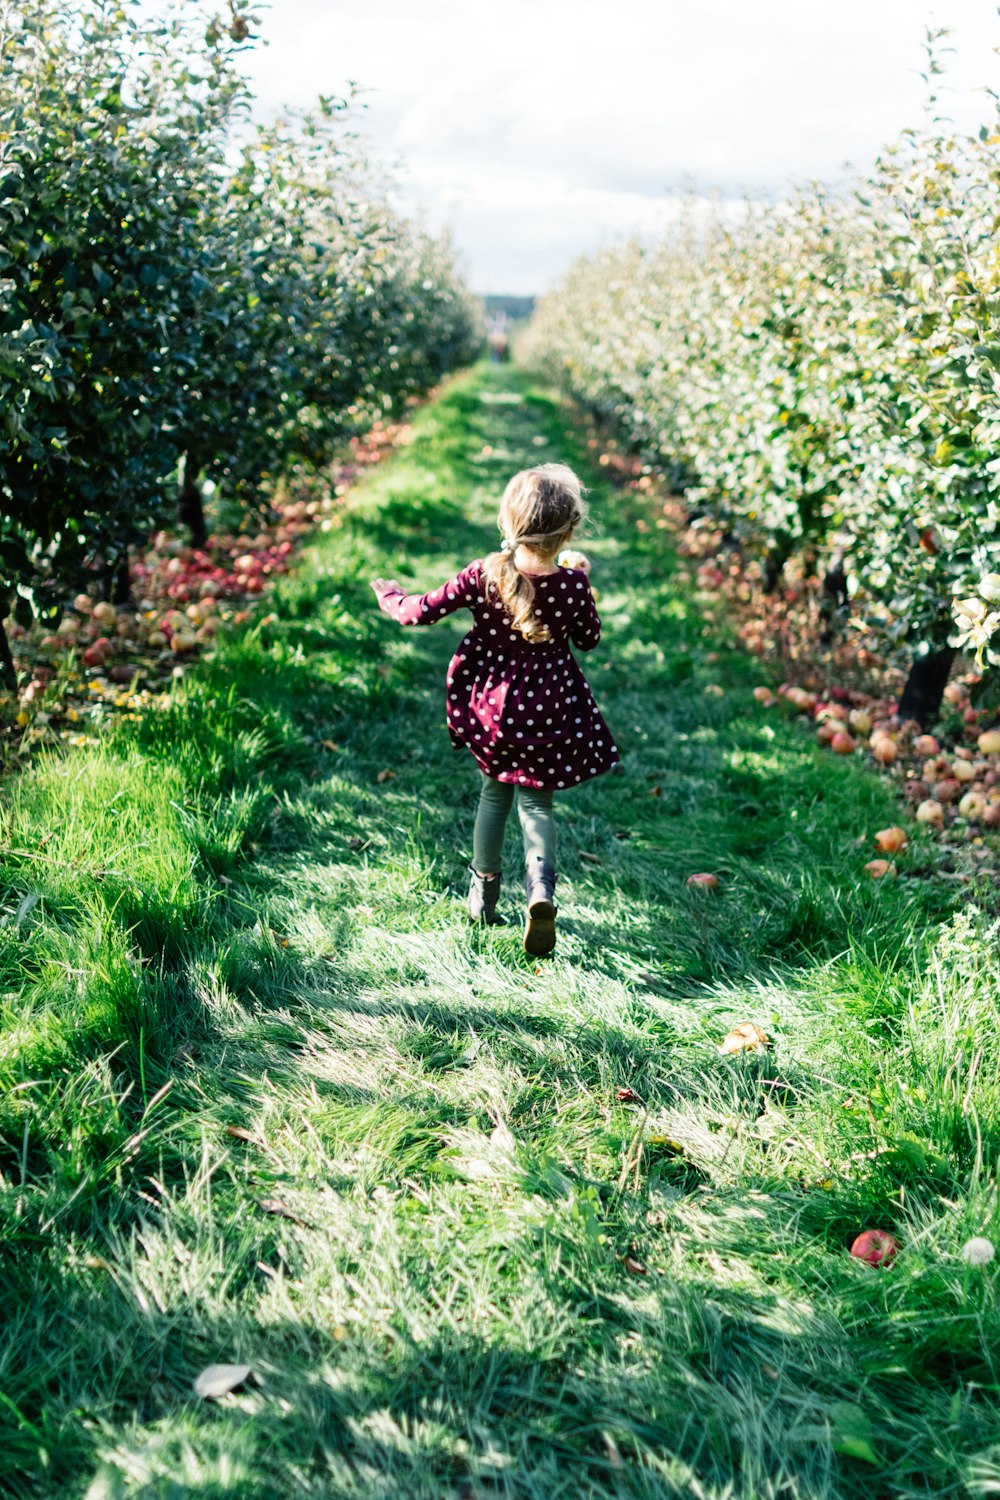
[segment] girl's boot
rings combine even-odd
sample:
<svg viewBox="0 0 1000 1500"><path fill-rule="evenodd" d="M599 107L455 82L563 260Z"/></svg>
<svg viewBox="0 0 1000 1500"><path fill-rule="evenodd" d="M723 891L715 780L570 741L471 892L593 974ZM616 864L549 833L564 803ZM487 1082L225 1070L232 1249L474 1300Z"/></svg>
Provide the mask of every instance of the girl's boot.
<svg viewBox="0 0 1000 1500"><path fill-rule="evenodd" d="M499 920L496 914L496 907L500 891L502 877L499 872L485 877L470 866L470 883L468 899L468 908L471 921L495 925Z"/></svg>
<svg viewBox="0 0 1000 1500"><path fill-rule="evenodd" d="M554 950L556 939L555 917L557 909L554 899L554 889L557 877L555 869L543 861L535 859L526 867L525 882L527 902L527 920L524 938L524 950L530 954L540 957Z"/></svg>

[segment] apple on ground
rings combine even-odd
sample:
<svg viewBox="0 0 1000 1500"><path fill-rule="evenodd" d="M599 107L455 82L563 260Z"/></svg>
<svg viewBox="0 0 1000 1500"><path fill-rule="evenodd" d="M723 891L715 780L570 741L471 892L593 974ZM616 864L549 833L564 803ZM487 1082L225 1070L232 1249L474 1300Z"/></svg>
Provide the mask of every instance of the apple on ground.
<svg viewBox="0 0 1000 1500"><path fill-rule="evenodd" d="M874 758L879 764L890 765L894 763L897 757L897 746L894 740L886 734L875 737L871 745L871 751Z"/></svg>
<svg viewBox="0 0 1000 1500"><path fill-rule="evenodd" d="M850 1247L850 1255L875 1267L889 1265L897 1253L899 1246L893 1235L886 1231L874 1229L864 1231L857 1236Z"/></svg>
<svg viewBox="0 0 1000 1500"><path fill-rule="evenodd" d="M857 742L850 734L844 731L837 731L830 741L831 750L840 755L851 755L856 748Z"/></svg>

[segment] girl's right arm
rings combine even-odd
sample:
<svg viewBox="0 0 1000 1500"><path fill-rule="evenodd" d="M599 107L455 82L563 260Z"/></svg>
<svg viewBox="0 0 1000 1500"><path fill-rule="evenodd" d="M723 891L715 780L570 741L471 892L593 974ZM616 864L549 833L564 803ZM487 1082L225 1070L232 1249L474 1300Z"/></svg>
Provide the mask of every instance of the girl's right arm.
<svg viewBox="0 0 1000 1500"><path fill-rule="evenodd" d="M453 578L436 589L419 596L406 594L401 585L394 581L375 579L372 584L382 610L403 625L429 625L463 607L472 607L479 599L481 582L481 563L477 560L469 565Z"/></svg>

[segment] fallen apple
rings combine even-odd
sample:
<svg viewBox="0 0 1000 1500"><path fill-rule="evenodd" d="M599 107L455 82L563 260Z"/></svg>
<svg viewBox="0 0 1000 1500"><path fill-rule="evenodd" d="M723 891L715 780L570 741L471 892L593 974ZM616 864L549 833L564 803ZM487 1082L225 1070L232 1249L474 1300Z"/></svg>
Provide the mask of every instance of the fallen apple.
<svg viewBox="0 0 1000 1500"><path fill-rule="evenodd" d="M896 825L876 832L874 837L877 848L884 853L896 853L907 847L908 839L904 830Z"/></svg>
<svg viewBox="0 0 1000 1500"><path fill-rule="evenodd" d="M963 759L956 759L950 768L952 777L960 782L965 783L975 780L975 772L969 760Z"/></svg>
<svg viewBox="0 0 1000 1500"><path fill-rule="evenodd" d="M899 1246L894 1237L885 1230L865 1230L857 1236L850 1247L850 1255L875 1267L889 1265L898 1252Z"/></svg>
<svg viewBox="0 0 1000 1500"><path fill-rule="evenodd" d="M91 667L103 666L111 649L111 643L106 637L100 637L83 651L83 661L86 666Z"/></svg>
<svg viewBox="0 0 1000 1500"><path fill-rule="evenodd" d="M978 736L977 745L980 752L986 755L1000 754L1000 729L994 728L983 732Z"/></svg>
<svg viewBox="0 0 1000 1500"><path fill-rule="evenodd" d="M719 886L719 879L714 873L703 872L691 874L685 882L688 887L710 890L716 890Z"/></svg>
<svg viewBox="0 0 1000 1500"><path fill-rule="evenodd" d="M912 749L915 754L925 757L933 757L939 753L940 747L938 742L932 734L922 734L913 741Z"/></svg>
<svg viewBox="0 0 1000 1500"><path fill-rule="evenodd" d="M877 762L884 765L894 764L898 754L896 742L888 736L877 736L871 746L872 755Z"/></svg>
<svg viewBox="0 0 1000 1500"><path fill-rule="evenodd" d="M864 869L871 877L876 879L888 877L895 877L898 872L894 862L881 858L876 858L867 862Z"/></svg>
<svg viewBox="0 0 1000 1500"><path fill-rule="evenodd" d="M915 815L917 820L923 823L940 826L944 820L944 809L940 802L931 797L918 804Z"/></svg>
<svg viewBox="0 0 1000 1500"><path fill-rule="evenodd" d="M981 792L974 790L969 790L961 799L958 805L959 814L966 819L979 819L986 809L986 800Z"/></svg>
<svg viewBox="0 0 1000 1500"><path fill-rule="evenodd" d="M839 731L833 735L829 745L835 753L841 755L851 755L856 748L857 742L850 734L844 731Z"/></svg>
<svg viewBox="0 0 1000 1500"><path fill-rule="evenodd" d="M941 803L949 803L955 801L961 793L962 784L957 779L947 777L940 780L934 785L933 792L934 797Z"/></svg>

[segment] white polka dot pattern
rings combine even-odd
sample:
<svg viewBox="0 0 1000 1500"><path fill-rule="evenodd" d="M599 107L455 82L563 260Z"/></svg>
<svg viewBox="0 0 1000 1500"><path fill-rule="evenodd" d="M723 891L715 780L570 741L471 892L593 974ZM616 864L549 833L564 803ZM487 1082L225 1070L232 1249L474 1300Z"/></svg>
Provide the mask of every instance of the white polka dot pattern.
<svg viewBox="0 0 1000 1500"><path fill-rule="evenodd" d="M487 597L481 560L476 560L439 588L421 596L407 595L398 589L385 591L378 600L383 610L404 625L427 625L465 607L472 611L474 623L448 667L446 707L448 730L454 745L469 747L481 769L495 780L547 789L576 785L606 771L619 760L619 753L569 643L587 652L598 644L602 630L587 577L577 570L562 569L550 575L536 575L534 614L548 626L551 640L534 646L512 629L510 619L498 600ZM539 697L546 700L544 724L539 718Z"/></svg>

